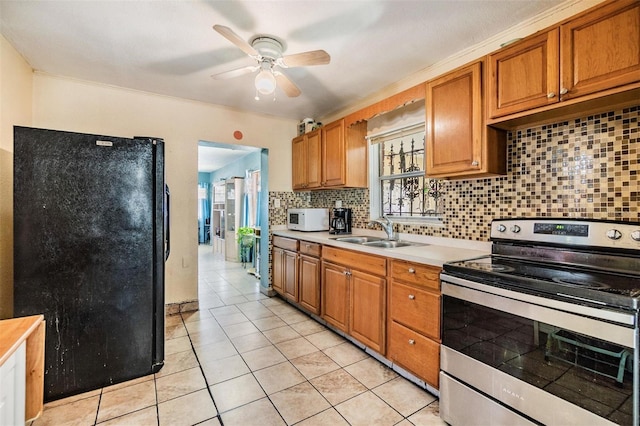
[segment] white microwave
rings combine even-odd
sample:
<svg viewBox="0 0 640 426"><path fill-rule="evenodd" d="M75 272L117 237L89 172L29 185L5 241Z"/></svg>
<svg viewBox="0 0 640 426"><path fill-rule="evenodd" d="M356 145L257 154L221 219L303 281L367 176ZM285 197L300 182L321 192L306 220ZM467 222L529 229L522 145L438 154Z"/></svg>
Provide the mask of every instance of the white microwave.
<svg viewBox="0 0 640 426"><path fill-rule="evenodd" d="M325 231L329 230L329 210L321 208L296 208L287 210L287 227L290 230L305 231Z"/></svg>

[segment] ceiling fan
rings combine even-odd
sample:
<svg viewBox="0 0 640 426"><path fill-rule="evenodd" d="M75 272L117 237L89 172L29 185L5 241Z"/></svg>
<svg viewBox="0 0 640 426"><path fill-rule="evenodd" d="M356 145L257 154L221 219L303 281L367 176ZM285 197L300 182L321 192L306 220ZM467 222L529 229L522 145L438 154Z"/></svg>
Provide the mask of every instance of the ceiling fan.
<svg viewBox="0 0 640 426"><path fill-rule="evenodd" d="M230 28L220 25L214 25L212 28L235 45L256 61L257 65L247 66L213 75L213 79L224 79L236 77L260 70L255 79L256 95L256 100L260 99L258 94L268 95L274 92L277 84L288 97L298 97L301 93L300 89L284 74L278 68L288 68L304 66L329 64L331 56L323 50L316 50L283 56L283 46L281 42L270 36L254 36L250 44L242 39Z"/></svg>

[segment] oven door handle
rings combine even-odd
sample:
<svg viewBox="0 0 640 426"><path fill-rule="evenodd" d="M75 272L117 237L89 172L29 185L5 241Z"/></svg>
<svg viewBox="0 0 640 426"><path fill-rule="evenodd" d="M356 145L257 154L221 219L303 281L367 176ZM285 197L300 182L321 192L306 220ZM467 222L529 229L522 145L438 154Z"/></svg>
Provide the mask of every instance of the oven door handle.
<svg viewBox="0 0 640 426"><path fill-rule="evenodd" d="M487 285L443 274L441 276L441 291L444 296L448 296L541 322L628 347L636 349L637 345L634 328L635 322L634 315L593 308L540 297ZM600 318L621 323L615 324L596 319ZM590 312L589 316L582 315L585 311Z"/></svg>

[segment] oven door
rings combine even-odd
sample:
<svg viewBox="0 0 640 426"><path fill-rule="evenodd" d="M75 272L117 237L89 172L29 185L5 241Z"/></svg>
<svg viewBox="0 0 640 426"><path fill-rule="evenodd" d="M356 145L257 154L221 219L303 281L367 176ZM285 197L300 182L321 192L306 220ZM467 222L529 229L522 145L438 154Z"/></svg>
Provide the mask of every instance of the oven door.
<svg viewBox="0 0 640 426"><path fill-rule="evenodd" d="M442 324L440 412L444 421L455 425L478 421L479 416L487 415L492 424L523 424L531 421L547 424L580 425L615 424L638 426L638 369L632 367L638 363L638 341L637 314L600 309L534 296L442 274L443 313ZM471 419L465 413L473 412Z"/></svg>

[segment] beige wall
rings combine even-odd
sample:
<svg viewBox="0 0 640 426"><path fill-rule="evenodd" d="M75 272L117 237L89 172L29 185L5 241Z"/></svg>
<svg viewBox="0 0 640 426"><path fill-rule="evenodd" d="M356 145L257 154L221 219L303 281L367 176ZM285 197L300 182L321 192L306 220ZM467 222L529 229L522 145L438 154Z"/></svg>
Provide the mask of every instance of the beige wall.
<svg viewBox="0 0 640 426"><path fill-rule="evenodd" d="M30 81L24 91L26 97L33 100L33 121L29 124L35 127L127 137L142 135L162 137L166 143L166 173L172 196L172 248L166 271L166 303L177 303L197 299L197 143L201 140L269 148L269 187L274 190L291 191L291 140L296 134L296 121L246 113L218 106L42 74L30 74L33 78L33 96ZM7 246L2 256L3 274L10 283L12 273L5 273L4 263L9 263L11 244L5 244L4 234L2 246ZM240 130L244 135L243 141L236 141L233 137L234 130ZM16 122L14 118L3 119L3 138L5 123ZM7 162L11 163L11 154L7 153ZM3 233L11 233L9 225Z"/></svg>
<svg viewBox="0 0 640 426"><path fill-rule="evenodd" d="M0 35L0 319L11 317L13 309L13 198L12 190L13 186L13 125L30 125L32 118L32 69L27 63L4 38Z"/></svg>

